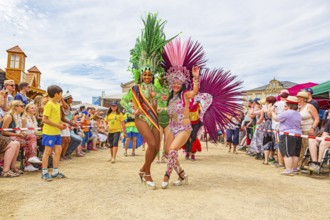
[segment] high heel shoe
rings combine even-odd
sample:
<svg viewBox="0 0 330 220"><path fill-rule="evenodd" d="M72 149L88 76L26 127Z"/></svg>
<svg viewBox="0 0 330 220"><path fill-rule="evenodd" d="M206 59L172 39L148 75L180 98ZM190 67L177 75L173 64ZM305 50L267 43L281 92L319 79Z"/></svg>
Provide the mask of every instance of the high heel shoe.
<svg viewBox="0 0 330 220"><path fill-rule="evenodd" d="M163 177L167 176L165 177L168 177L168 181L167 182L163 181L161 185L162 189L167 189L169 185L169 176L166 172L165 176Z"/></svg>
<svg viewBox="0 0 330 220"><path fill-rule="evenodd" d="M152 175L144 175L143 178L144 182L146 187L151 190L155 190L156 189L156 185L154 181L149 181L145 180L144 176L145 177L150 176Z"/></svg>
<svg viewBox="0 0 330 220"><path fill-rule="evenodd" d="M179 177L178 180L173 183L175 186L181 186L183 183L184 182L187 186L188 182L188 176L185 172L184 174L184 170L183 170L179 173Z"/></svg>
<svg viewBox="0 0 330 220"><path fill-rule="evenodd" d="M144 177L143 177L145 173L145 172L140 171L139 174L138 174L141 180L141 183L144 183L145 181Z"/></svg>

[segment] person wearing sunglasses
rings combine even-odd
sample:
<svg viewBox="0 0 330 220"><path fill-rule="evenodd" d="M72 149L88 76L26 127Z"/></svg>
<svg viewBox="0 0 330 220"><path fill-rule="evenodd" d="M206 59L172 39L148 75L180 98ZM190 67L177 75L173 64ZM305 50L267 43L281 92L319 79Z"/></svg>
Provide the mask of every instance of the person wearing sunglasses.
<svg viewBox="0 0 330 220"><path fill-rule="evenodd" d="M28 134L24 131L18 130L11 130L9 131L3 131L3 135L11 138L11 139L20 143L20 147L24 149L25 155L25 166L24 171L30 172L39 170L33 166L32 163L41 163L40 160L36 160L37 152L37 141L35 135ZM24 111L24 105L21 101L15 100L12 103L11 109L9 111L5 116L3 120L2 127L3 129L10 128L14 129L17 128L25 128L27 123L26 118L21 116Z"/></svg>
<svg viewBox="0 0 330 220"><path fill-rule="evenodd" d="M16 85L14 80L5 80L4 83L4 87L6 99L3 106L2 106L5 113L9 111L11 106L11 103L14 99L13 94L15 91Z"/></svg>

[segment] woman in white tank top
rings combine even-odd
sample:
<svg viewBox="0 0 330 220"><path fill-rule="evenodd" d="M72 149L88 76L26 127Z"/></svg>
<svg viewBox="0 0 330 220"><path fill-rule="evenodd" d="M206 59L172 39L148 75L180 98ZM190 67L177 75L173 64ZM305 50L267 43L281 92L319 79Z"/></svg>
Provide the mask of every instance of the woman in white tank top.
<svg viewBox="0 0 330 220"><path fill-rule="evenodd" d="M309 95L305 92L300 92L295 96L297 96L299 105L299 111L302 117L301 128L302 134L305 135L310 135L314 136L316 135L315 130L317 128L319 121L319 116L317 111L315 107L307 102L308 96ZM302 160L303 157L307 147L311 144L308 143L312 141L312 139L303 138L302 141L302 146L298 162L298 167L300 167L305 164L301 164Z"/></svg>

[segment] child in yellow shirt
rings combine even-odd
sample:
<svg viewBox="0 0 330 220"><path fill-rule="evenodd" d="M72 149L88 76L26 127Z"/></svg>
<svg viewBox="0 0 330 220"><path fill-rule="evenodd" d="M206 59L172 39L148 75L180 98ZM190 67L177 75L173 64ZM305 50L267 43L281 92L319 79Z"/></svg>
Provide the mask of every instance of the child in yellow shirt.
<svg viewBox="0 0 330 220"><path fill-rule="evenodd" d="M124 117L118 108L118 103L115 101L113 101L109 109L105 118L105 120L108 124L109 128L108 141L110 149L111 159L110 158L111 163L115 163L117 153L118 149L118 144L120 136L121 131L123 131L126 138L126 130L124 121Z"/></svg>
<svg viewBox="0 0 330 220"><path fill-rule="evenodd" d="M42 121L44 124L42 131L42 143L45 147L42 159L42 176L41 178L47 181L51 181L54 177L61 178L65 178L64 174L58 172L58 165L62 149L61 145L62 143L62 139L59 131L66 129L66 125L61 123L61 107L59 102L62 98L62 90L59 86L53 85L47 88L47 92L50 98L50 99L44 107ZM52 175L49 175L48 170L48 160L54 148L55 156L53 162L53 171Z"/></svg>

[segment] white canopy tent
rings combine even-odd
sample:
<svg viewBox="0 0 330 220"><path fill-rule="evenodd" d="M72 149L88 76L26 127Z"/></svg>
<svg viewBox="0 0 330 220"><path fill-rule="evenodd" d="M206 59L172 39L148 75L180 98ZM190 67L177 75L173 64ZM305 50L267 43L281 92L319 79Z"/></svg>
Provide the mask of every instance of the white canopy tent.
<svg viewBox="0 0 330 220"><path fill-rule="evenodd" d="M75 110L79 109L81 106L85 106L86 108L88 107L92 107L96 109L96 110L105 111L109 109L107 107L99 106L88 103L83 103L81 104L73 105L70 107L74 110Z"/></svg>

